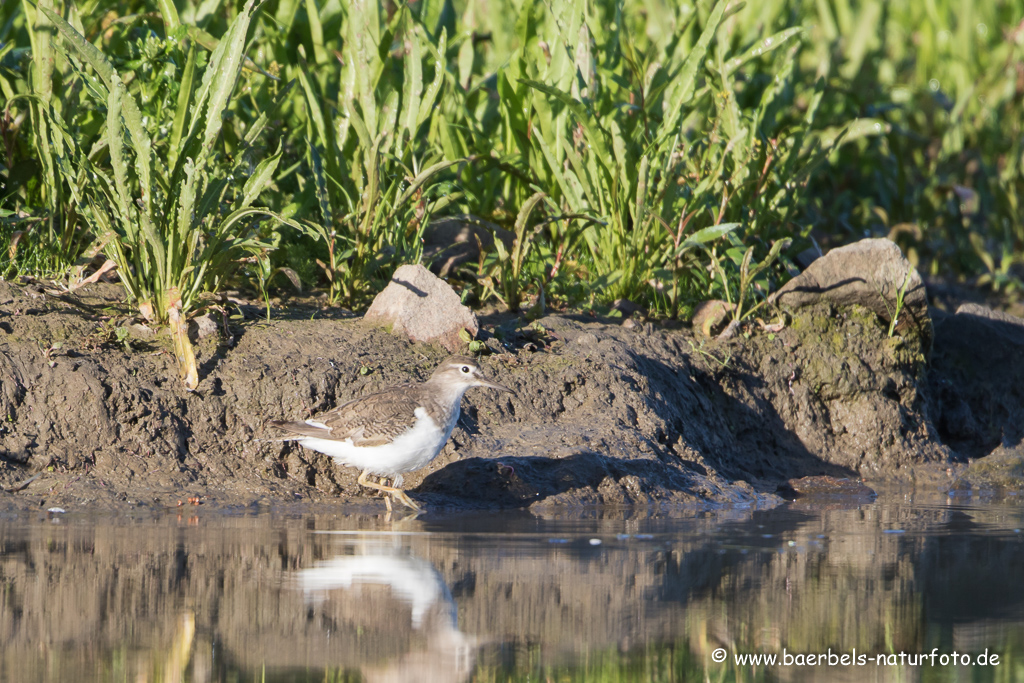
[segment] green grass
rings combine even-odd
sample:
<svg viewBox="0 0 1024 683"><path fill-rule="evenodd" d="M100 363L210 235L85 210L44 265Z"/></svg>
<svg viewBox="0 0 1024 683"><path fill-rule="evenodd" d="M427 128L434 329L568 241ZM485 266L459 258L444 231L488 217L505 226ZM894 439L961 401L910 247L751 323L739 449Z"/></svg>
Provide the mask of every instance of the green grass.
<svg viewBox="0 0 1024 683"><path fill-rule="evenodd" d="M347 30L340 54L344 64L337 83L315 76L324 72L307 62L304 48L299 46L299 77L306 102L306 136L308 151L305 162L313 178L316 207L306 233L324 244L329 258L320 264L329 282L332 303L343 297L350 306L362 303L362 296L379 288L399 264L420 260L422 231L433 215L451 204L453 197L437 180L439 175L464 159L445 160L440 149L425 143L422 131L427 130L445 79L441 53L445 51L446 34L443 28L435 43L406 7L397 12L385 25L376 2L352 1L347 14ZM319 37L312 41L315 62L327 61ZM405 54L380 50L395 40L406 46ZM310 31L315 38L323 29Z"/></svg>
<svg viewBox="0 0 1024 683"><path fill-rule="evenodd" d="M629 299L662 316L686 315L695 303L712 297L738 303L737 318L756 311L768 292L793 271L793 256L816 240L830 247L869 235L893 237L922 271L1017 293L1024 270L1024 118L1019 74L1024 71L1024 0L859 0L772 0L744 5L666 0L494 0L488 3L271 0L243 21L233 2L64 3L5 3L0 10L0 91L3 97L0 211L0 269L4 275L68 276L102 250L115 259L130 295L157 320L189 315L229 280L256 288L291 287L281 271L353 308L363 308L399 264L421 260L423 231L432 218L460 212L503 226L515 236L452 276L470 300L497 300L515 311L541 297L548 305L607 309L616 299ZM212 92L204 75L227 68Z"/></svg>
<svg viewBox="0 0 1024 683"><path fill-rule="evenodd" d="M202 295L215 293L245 252L257 252L264 247L256 233L258 218L277 216L271 211L251 206L276 173L281 153L270 154L248 168L244 152L255 144L268 120L263 113L248 127L233 161L219 152L223 116L234 92L244 58L243 54L255 0L249 0L201 66L194 43L184 50L179 40L148 37L139 47L140 61L157 61L163 68L134 94L129 88L132 72L121 72L82 33L50 8L40 4L35 22L48 21L70 49L65 54L74 77L92 97L92 112L103 122L88 151L63 118L44 108L43 120L63 184L72 187L77 209L94 236L117 266L117 274L142 315L152 322L170 325L185 385L193 390L198 384L196 361L187 335L186 319ZM164 25L172 35L186 36L172 4L161 5Z"/></svg>

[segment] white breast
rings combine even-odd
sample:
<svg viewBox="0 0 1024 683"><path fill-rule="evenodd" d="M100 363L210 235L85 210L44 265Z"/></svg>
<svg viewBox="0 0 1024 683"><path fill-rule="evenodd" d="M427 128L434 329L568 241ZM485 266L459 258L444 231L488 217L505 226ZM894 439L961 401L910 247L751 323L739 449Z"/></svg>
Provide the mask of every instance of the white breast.
<svg viewBox="0 0 1024 683"><path fill-rule="evenodd" d="M413 627L419 629L424 617L435 604L443 602L445 607L451 606L449 622L453 628L455 624L454 605L447 587L439 573L429 562L415 557L370 554L353 556L340 555L328 561L318 562L315 567L298 571L297 576L308 599L318 603L328 598L329 592L339 588L348 589L354 585L369 584L390 586L393 597L411 607Z"/></svg>
<svg viewBox="0 0 1024 683"><path fill-rule="evenodd" d="M392 476L424 467L437 456L449 438L459 415L457 409L450 425L437 425L422 406L415 409L416 421L411 429L398 437L389 444L369 447L355 446L350 438L343 441L305 437L297 439L303 446L330 456L340 465L351 466L378 476Z"/></svg>

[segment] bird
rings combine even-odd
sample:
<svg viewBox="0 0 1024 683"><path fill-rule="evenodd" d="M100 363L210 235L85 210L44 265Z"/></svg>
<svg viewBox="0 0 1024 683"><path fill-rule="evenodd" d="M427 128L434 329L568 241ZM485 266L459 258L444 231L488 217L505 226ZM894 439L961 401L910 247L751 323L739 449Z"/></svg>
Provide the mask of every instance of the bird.
<svg viewBox="0 0 1024 683"><path fill-rule="evenodd" d="M425 383L397 385L347 402L317 417L303 421L270 420L269 426L291 434L282 441L296 441L304 447L329 455L338 465L358 468L361 472L357 481L362 486L384 492L387 509L392 510L390 497L418 512L422 509L402 490L403 474L425 467L441 452L459 419L461 400L465 392L472 387L483 387L514 394L510 389L486 378L477 362L470 357L457 355L442 361ZM371 481L370 475L394 482L392 486Z"/></svg>
<svg viewBox="0 0 1024 683"><path fill-rule="evenodd" d="M443 681L447 683L471 680L480 640L459 630L456 603L442 575L433 564L396 545L392 539L358 537L358 541L330 559L320 560L312 567L300 569L289 577L289 583L302 590L310 613L333 617L315 620L328 628L336 624L339 616L373 638L374 629L381 626L380 614L390 611L399 612L383 626L393 642L401 644L386 658L374 658L362 666L362 680L371 683L375 681ZM404 627L402 612L410 615L410 625L414 638ZM367 609L367 598L372 600L373 609ZM314 635L307 631L303 636L308 640Z"/></svg>

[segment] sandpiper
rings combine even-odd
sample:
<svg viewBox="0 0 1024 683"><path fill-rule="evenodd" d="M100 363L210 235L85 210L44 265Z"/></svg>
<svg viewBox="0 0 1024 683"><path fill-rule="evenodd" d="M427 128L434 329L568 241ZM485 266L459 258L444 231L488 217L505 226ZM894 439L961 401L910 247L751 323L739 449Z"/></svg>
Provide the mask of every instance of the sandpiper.
<svg viewBox="0 0 1024 683"><path fill-rule="evenodd" d="M441 363L426 382L396 386L352 400L314 419L292 422L272 420L269 425L297 435L284 440L296 440L303 446L330 456L337 464L361 469L358 484L379 490L417 511L421 509L401 488L403 474L424 467L438 455L448 440L459 418L462 395L470 388L478 386L514 393L509 389L486 378L474 359L463 356L452 356ZM369 475L393 479L393 486L369 481ZM385 497L387 508L391 510L390 498Z"/></svg>

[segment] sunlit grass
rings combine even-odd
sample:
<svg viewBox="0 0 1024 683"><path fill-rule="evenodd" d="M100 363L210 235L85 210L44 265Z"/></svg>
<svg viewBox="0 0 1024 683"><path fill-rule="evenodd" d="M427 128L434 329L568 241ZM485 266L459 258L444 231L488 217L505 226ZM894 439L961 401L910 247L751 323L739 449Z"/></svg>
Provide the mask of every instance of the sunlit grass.
<svg viewBox="0 0 1024 683"><path fill-rule="evenodd" d="M0 253L4 274L65 275L104 248L121 263L120 275L144 311L150 301L158 321L176 306L166 292L177 286L185 316L229 278L251 277L254 288L266 286L263 276L285 266L338 301L360 309L401 263L420 261L423 234L431 219L447 213L468 214L506 228L518 238L511 251L500 245L455 276L479 301L496 300L514 310L542 296L549 304L603 307L626 298L662 316L684 315L696 302L710 298L741 301L748 312L793 268L792 258L814 238L828 246L870 235L889 235L923 272L967 279L1008 292L1019 290L1024 262L1024 116L1019 80L1024 68L1024 1L773 0L745 5L667 0L504 0L390 5L371 1L275 0L262 4L234 45L238 74L207 128L194 112L202 77L239 16L230 2L82 2L75 10L43 0L85 40L78 45L27 1L0 7L0 90L4 97ZM235 237L224 242L215 225L256 198L283 220L230 222ZM94 77L108 68L83 56L92 45L123 80L123 92ZM187 235L170 231L193 188L197 212ZM263 268L236 268L247 250ZM148 222L162 238L144 239ZM772 247L789 244L770 264Z"/></svg>
<svg viewBox="0 0 1024 683"><path fill-rule="evenodd" d="M149 41L142 50L144 58L168 50L168 66L183 62L173 76L178 92L173 100L165 95L165 107L152 107L160 88L133 94L124 83L132 77L118 72L108 58L67 21L48 7L39 8L81 62L67 55L75 76L94 97L104 124L88 152L59 116L45 115L61 176L68 187L76 187L77 209L118 268L117 274L142 315L148 320L170 326L185 385L192 390L199 384L196 362L188 335L186 318L204 294L216 292L244 252L260 250L253 219L275 215L252 205L276 172L281 153L268 156L245 173L245 162L230 164L217 154L223 117L240 72L254 1L249 1L201 67L194 44L186 51L176 51L174 41ZM243 144L251 146L268 120L263 114L247 132ZM167 6L163 23L172 29L177 20L173 6ZM163 158L156 150L154 137L170 136Z"/></svg>

